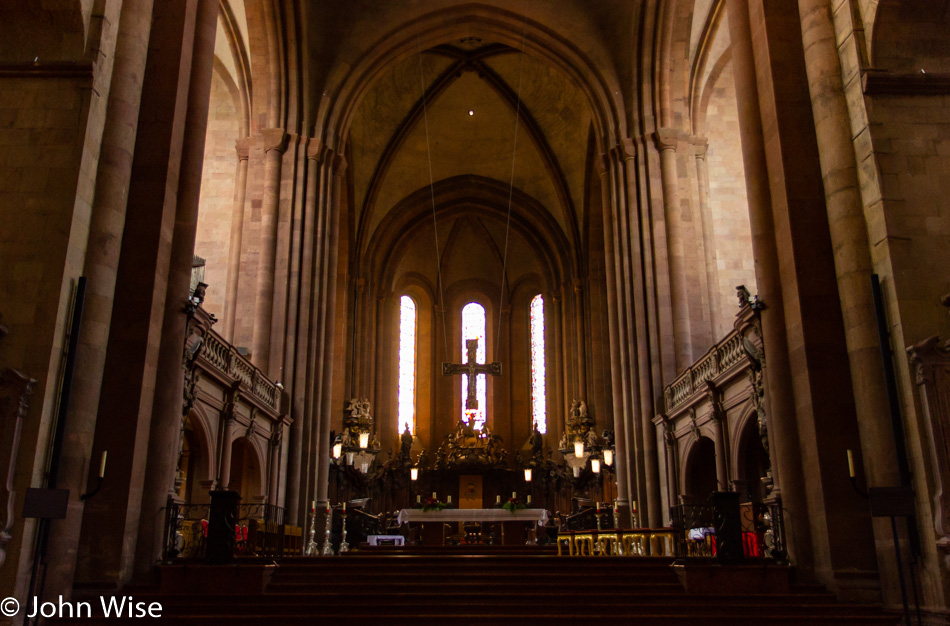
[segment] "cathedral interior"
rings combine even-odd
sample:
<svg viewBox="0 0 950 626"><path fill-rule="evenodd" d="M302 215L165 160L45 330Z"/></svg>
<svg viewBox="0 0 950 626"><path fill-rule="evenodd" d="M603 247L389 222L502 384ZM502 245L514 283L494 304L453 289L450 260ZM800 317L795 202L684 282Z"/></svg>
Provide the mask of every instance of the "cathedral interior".
<svg viewBox="0 0 950 626"><path fill-rule="evenodd" d="M300 554L341 506L384 517L428 500L481 510L510 499L560 523L586 503L609 509L616 529L668 529L724 492L782 521L781 560L843 602L871 603L899 613L908 594L927 624L950 620L950 0L493 0L339 1L255 0L0 0L0 472L0 596L54 598L152 581L185 524L200 535L212 493L232 493L266 525L276 520Z"/></svg>

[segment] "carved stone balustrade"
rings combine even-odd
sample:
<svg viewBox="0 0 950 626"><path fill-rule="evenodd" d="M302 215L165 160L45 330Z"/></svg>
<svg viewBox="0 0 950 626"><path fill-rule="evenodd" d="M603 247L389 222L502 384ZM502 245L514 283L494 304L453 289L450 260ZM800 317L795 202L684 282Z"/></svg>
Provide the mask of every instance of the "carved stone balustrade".
<svg viewBox="0 0 950 626"><path fill-rule="evenodd" d="M765 360L758 313L759 303L741 288L740 308L732 331L683 372L664 389L665 412L653 418L659 440L665 443L660 450L661 467L665 467L664 509L677 504L681 497L703 501L709 493L696 493L697 476L705 476L717 490L737 489L744 497L766 498L771 488L767 416L762 372ZM749 467L750 446L754 447L761 466ZM710 460L710 442L715 451L714 460ZM705 445L707 450L704 454L698 451Z"/></svg>

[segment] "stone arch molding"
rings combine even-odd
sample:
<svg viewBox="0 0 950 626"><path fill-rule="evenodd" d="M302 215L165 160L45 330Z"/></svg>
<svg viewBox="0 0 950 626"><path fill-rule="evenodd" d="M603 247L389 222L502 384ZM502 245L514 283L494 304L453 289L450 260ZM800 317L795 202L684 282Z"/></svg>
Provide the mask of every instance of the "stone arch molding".
<svg viewBox="0 0 950 626"><path fill-rule="evenodd" d="M315 124L314 136L329 149L340 151L345 144L350 125L362 99L375 81L389 66L410 56L444 43L472 36L479 36L520 50L523 44L525 52L563 71L587 98L591 111L599 151L604 152L628 135L619 79L612 71L602 71L593 60L567 37L523 15L494 6L472 3L432 11L413 21L406 21L376 40L344 76L339 77L340 88L333 97L325 91L314 114Z"/></svg>

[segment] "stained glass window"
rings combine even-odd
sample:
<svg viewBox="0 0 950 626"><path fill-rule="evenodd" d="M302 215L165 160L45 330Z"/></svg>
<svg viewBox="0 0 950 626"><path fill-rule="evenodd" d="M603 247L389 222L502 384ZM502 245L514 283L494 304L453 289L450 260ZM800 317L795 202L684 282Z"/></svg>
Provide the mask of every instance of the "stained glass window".
<svg viewBox="0 0 950 626"><path fill-rule="evenodd" d="M478 339L476 363L486 363L486 316L484 307L473 302L466 305L462 310L462 362L467 361L467 354L466 339ZM462 419L474 428L480 429L484 425L487 405L487 390L486 375L480 373L476 379L476 396L478 404L478 408L474 410L466 410L465 406L468 393L468 376L462 376L461 385L461 401Z"/></svg>
<svg viewBox="0 0 950 626"><path fill-rule="evenodd" d="M415 389L416 367L416 307L414 301L408 296L402 296L400 303L400 332L399 355L398 407L399 429L401 433L408 423L411 432L415 434Z"/></svg>
<svg viewBox="0 0 950 626"><path fill-rule="evenodd" d="M543 298L540 294L531 300L530 309L531 363L532 415L532 420L536 423L540 433L546 433L546 407L545 384L545 358Z"/></svg>

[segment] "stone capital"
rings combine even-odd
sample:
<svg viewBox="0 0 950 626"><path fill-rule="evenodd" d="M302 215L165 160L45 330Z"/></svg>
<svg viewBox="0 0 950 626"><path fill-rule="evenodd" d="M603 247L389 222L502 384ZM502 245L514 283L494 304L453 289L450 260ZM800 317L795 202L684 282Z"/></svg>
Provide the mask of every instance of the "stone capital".
<svg viewBox="0 0 950 626"><path fill-rule="evenodd" d="M248 160L249 156L251 141L250 137L243 137L235 140L235 149L239 160Z"/></svg>
<svg viewBox="0 0 950 626"><path fill-rule="evenodd" d="M341 154L334 154L332 162L332 169L334 176L342 177L346 170L348 164L346 158Z"/></svg>
<svg viewBox="0 0 950 626"><path fill-rule="evenodd" d="M318 163L322 162L324 155L324 150L325 148L319 140L314 138L309 138L306 151L306 155L308 159L314 160Z"/></svg>
<svg viewBox="0 0 950 626"><path fill-rule="evenodd" d="M692 136L691 141L696 159L705 160L708 147L708 141L706 137Z"/></svg>
<svg viewBox="0 0 950 626"><path fill-rule="evenodd" d="M260 132L262 147L265 153L272 150L276 150L281 153L285 151L287 146L287 142L289 137L284 129L262 129Z"/></svg>
<svg viewBox="0 0 950 626"><path fill-rule="evenodd" d="M580 293L584 290L585 282L583 278L574 278L572 282L574 293Z"/></svg>
<svg viewBox="0 0 950 626"><path fill-rule="evenodd" d="M636 160L637 156L636 143L633 138L625 138L620 141L617 147L619 154L625 161Z"/></svg>
<svg viewBox="0 0 950 626"><path fill-rule="evenodd" d="M681 132L675 129L665 128L660 128L654 134L654 140L659 151L672 150L676 152L677 144L681 138Z"/></svg>
<svg viewBox="0 0 950 626"><path fill-rule="evenodd" d="M599 158L594 159L598 174L603 177L608 173L609 169L610 154L604 153L599 155Z"/></svg>

